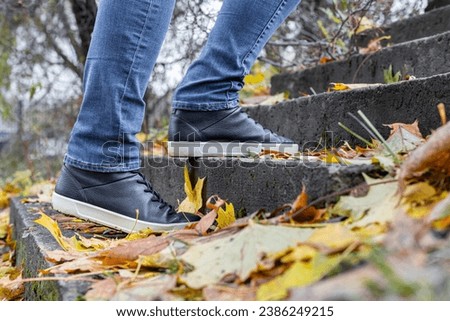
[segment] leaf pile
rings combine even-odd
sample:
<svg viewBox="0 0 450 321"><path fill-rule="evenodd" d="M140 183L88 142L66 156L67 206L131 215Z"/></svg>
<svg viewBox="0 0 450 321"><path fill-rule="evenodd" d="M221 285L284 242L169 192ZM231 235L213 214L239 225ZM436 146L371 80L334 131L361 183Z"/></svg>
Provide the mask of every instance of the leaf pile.
<svg viewBox="0 0 450 321"><path fill-rule="evenodd" d="M202 216L200 221L182 230L160 233L145 230L130 234L123 238L106 238L99 234L89 238L79 234L69 238L60 231L60 224L43 212L36 222L47 229L61 246L61 250L47 252L47 259L56 265L42 272L42 279L54 274L70 276L71 281L93 275L91 287L84 297L89 300L262 300L304 299L302 288L312 297L342 290L342 282L364 297L369 299L393 296L402 299L423 297L415 276L430 273L426 264L434 253L441 249L450 231L450 209L448 175L448 160L450 156L450 125L445 125L424 141L414 124L391 124L392 132L387 142L403 163L392 164L387 176L376 178L365 176L365 182L325 208L318 208L309 200L305 186L295 201L269 213L261 212L236 220L234 205L214 195L204 202L202 198L203 178L191 183L188 170L184 171L186 198L180 203L179 210L187 210ZM380 143L374 141L372 147L351 147L347 144L335 150L317 153L319 158L328 157L342 163L342 156L348 159L367 158L370 162L381 161L386 164L389 156ZM450 279L450 273L443 271L444 275ZM413 276L406 271L415 271Z"/></svg>

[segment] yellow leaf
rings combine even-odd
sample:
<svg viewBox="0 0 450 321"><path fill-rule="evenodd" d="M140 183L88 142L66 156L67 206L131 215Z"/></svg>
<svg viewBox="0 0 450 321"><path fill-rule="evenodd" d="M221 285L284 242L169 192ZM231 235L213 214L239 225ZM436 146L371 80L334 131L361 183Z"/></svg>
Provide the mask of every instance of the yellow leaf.
<svg viewBox="0 0 450 321"><path fill-rule="evenodd" d="M218 224L218 228L224 228L230 225L236 221L234 207L232 203L226 203L225 206L225 211L221 206L218 210L218 215L216 219L216 220Z"/></svg>
<svg viewBox="0 0 450 321"><path fill-rule="evenodd" d="M254 84L258 84L264 81L265 79L264 74L260 72L261 73L252 74L248 74L250 75L245 76L244 80L245 84L254 85Z"/></svg>
<svg viewBox="0 0 450 321"><path fill-rule="evenodd" d="M9 206L9 197L8 193L7 193L2 189L0 189L0 209L1 209L5 208Z"/></svg>
<svg viewBox="0 0 450 321"><path fill-rule="evenodd" d="M0 212L0 239L2 239L6 238L8 232L9 218L9 209L7 208Z"/></svg>
<svg viewBox="0 0 450 321"><path fill-rule="evenodd" d="M62 233L56 221L55 221L45 214L46 213L40 212L41 216L40 218L35 220L35 222L46 228L65 251L69 250L70 246L69 242L66 239L62 234Z"/></svg>
<svg viewBox="0 0 450 321"><path fill-rule="evenodd" d="M286 255L281 258L281 262L284 263L289 263L297 261L309 261L314 258L317 254L317 250L314 248L310 246L302 244L300 244L300 245L292 249L293 250Z"/></svg>
<svg viewBox="0 0 450 321"><path fill-rule="evenodd" d="M354 84L334 83L330 83L329 88L330 91L342 91L347 90L360 89L365 88L379 86L383 84L378 83L362 83Z"/></svg>
<svg viewBox="0 0 450 321"><path fill-rule="evenodd" d="M358 241L358 237L351 231L346 227L340 224L330 224L325 227L317 229L311 236L307 241L307 243L323 246L336 250L343 249L347 248L350 245Z"/></svg>
<svg viewBox="0 0 450 321"><path fill-rule="evenodd" d="M407 186L402 199L402 204L408 215L415 218L422 218L429 215L436 202L441 200L446 197L447 193L437 193L434 187L425 182L419 182L419 183Z"/></svg>
<svg viewBox="0 0 450 321"><path fill-rule="evenodd" d="M199 178L196 183L195 187L193 190L189 175L188 169L186 166L184 169L185 188L185 192L187 196L181 203L176 211L181 212L192 213L196 214L201 207L203 203L202 198L202 193L204 178Z"/></svg>
<svg viewBox="0 0 450 321"><path fill-rule="evenodd" d="M359 20L357 27L358 26L356 30L355 29L355 34L358 34L363 32L367 30L370 30L376 28L376 26L374 22L370 19L364 16Z"/></svg>
<svg viewBox="0 0 450 321"><path fill-rule="evenodd" d="M136 134L135 137L137 138L139 142L143 143L147 141L147 136L148 138L147 134L143 133L144 132L140 132Z"/></svg>
<svg viewBox="0 0 450 321"><path fill-rule="evenodd" d="M318 281L326 275L342 261L344 255L325 257L321 255L316 255L313 259L307 262L301 262L303 261L296 262L281 275L266 283L260 286L257 292L257 300L280 300L285 298L288 294L288 290L294 287L300 287L309 285Z"/></svg>

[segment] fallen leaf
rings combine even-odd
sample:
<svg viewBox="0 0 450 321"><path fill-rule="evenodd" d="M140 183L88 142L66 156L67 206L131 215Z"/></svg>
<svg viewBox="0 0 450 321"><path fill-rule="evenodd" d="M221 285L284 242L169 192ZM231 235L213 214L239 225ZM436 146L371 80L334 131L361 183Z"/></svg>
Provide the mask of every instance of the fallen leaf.
<svg viewBox="0 0 450 321"><path fill-rule="evenodd" d="M406 187L407 181L414 177L418 177L428 170L433 170L437 173L441 173L444 177L448 177L450 174L450 123L449 123L437 129L425 143L409 154L409 156L403 163L400 169L399 178L399 189L402 194Z"/></svg>
<svg viewBox="0 0 450 321"><path fill-rule="evenodd" d="M203 204L202 197L202 193L204 178L199 178L197 181L194 189L192 188L192 184L189 177L189 172L187 167L184 168L185 192L187 197L182 201L177 210L179 212L193 213L196 214Z"/></svg>
<svg viewBox="0 0 450 321"><path fill-rule="evenodd" d="M237 233L236 234L213 240L207 243L201 244L194 244L181 256L181 260L193 267L194 270L182 276L182 280L191 288L198 289L218 282L224 277L228 275L235 275L241 280L246 280L252 271L256 269L258 264L264 255L280 251L299 242L306 240L312 233L312 229L303 229L280 226L267 226L255 223L250 221L248 226Z"/></svg>
<svg viewBox="0 0 450 321"><path fill-rule="evenodd" d="M93 283L88 291L85 295L85 299L88 301L103 301L110 300L116 293L118 286L122 280L119 276L114 276L109 278Z"/></svg>
<svg viewBox="0 0 450 321"><path fill-rule="evenodd" d="M324 56L320 58L319 63L320 64L325 64L331 62L333 62L335 59L328 57Z"/></svg>
<svg viewBox="0 0 450 321"><path fill-rule="evenodd" d="M422 144L424 140L418 126L418 122L417 119L414 123L410 124L396 123L388 125L384 125L391 128L391 132L387 142L389 146L394 153L406 153L411 151L415 149Z"/></svg>
<svg viewBox="0 0 450 321"><path fill-rule="evenodd" d="M53 192L55 187L55 183L52 181L44 181L46 182L42 182L32 185L28 191L27 194L31 196L37 196L38 198L38 202L43 203L51 203L52 197Z"/></svg>
<svg viewBox="0 0 450 321"><path fill-rule="evenodd" d="M326 210L320 210L313 206L308 206L308 197L305 185L303 185L301 193L297 197L291 207L291 210L287 213L287 217L296 222L301 223L314 223L320 220L322 216Z"/></svg>
<svg viewBox="0 0 450 321"><path fill-rule="evenodd" d="M398 198L396 195L397 187L397 183L387 179L373 179L364 174L363 175L366 182L370 187L369 191L366 196L362 197L345 196L341 197L337 204L330 210L331 213L341 215L345 215L351 217L352 226L362 227L372 223L385 223L392 220L396 210L395 210L398 203ZM370 186L372 184L376 184L378 185Z"/></svg>
<svg viewBox="0 0 450 321"><path fill-rule="evenodd" d="M111 299L113 301L166 301L175 299L174 295L173 295L168 292L175 287L177 279L176 275L161 274L151 278L139 279L122 284Z"/></svg>
<svg viewBox="0 0 450 321"><path fill-rule="evenodd" d="M256 298L256 293L257 289L255 287L230 285L229 286L223 285L210 285L203 289L202 293L205 300L210 301L254 301Z"/></svg>
<svg viewBox="0 0 450 321"><path fill-rule="evenodd" d="M437 202L443 199L447 196L447 193L437 193L436 189L432 186L425 182L420 182L415 184L407 186L402 196L402 205L405 210L407 214L414 218L422 218L430 214L432 209Z"/></svg>
<svg viewBox="0 0 450 321"><path fill-rule="evenodd" d="M14 279L12 279L8 276L7 276L0 278L0 301L4 301L4 300L8 301L19 300L22 298L24 291L25 290L24 285L21 281L22 280L21 276L18 277Z"/></svg>
<svg viewBox="0 0 450 321"><path fill-rule="evenodd" d="M329 88L330 91L340 91L358 89L365 88L374 87L382 85L383 84L377 83L370 83L372 84L364 83L354 84L336 83L330 83Z"/></svg>
<svg viewBox="0 0 450 321"><path fill-rule="evenodd" d="M42 211L40 212L41 216L40 218L35 220L34 222L42 226L48 230L52 235L61 247L67 252L70 248L70 244L64 236L63 236L61 231L56 221L55 221L48 216L43 212Z"/></svg>
<svg viewBox="0 0 450 321"><path fill-rule="evenodd" d="M257 293L257 300L267 301L268 300L281 300L287 297L289 289L306 286L316 282L321 279L337 266L342 260L344 256L343 255L325 256L318 254L311 260L307 262L300 261L296 262L290 267L283 274L264 284L259 287Z"/></svg>
<svg viewBox="0 0 450 321"><path fill-rule="evenodd" d="M359 34L365 31L374 29L375 27L376 29L376 24L370 19L365 16L362 17L356 21L353 21L353 24L356 25L356 29L354 31L355 34Z"/></svg>
<svg viewBox="0 0 450 321"><path fill-rule="evenodd" d="M165 248L170 244L170 240L165 237L159 237L151 236L147 238L124 242L117 246L113 248L100 251L96 253L96 258L101 260L104 265L120 265L125 264L136 261L140 256L146 256L154 254L159 252Z"/></svg>
<svg viewBox="0 0 450 321"><path fill-rule="evenodd" d="M0 188L0 209L1 209L5 208L9 206L9 197L8 193L4 191L4 190Z"/></svg>
<svg viewBox="0 0 450 321"><path fill-rule="evenodd" d="M394 134L402 129L403 129L414 135L419 138L423 139L423 135L420 131L418 124L418 119L411 124L400 123L396 123L384 125L384 126L391 128L390 136L394 135Z"/></svg>
<svg viewBox="0 0 450 321"><path fill-rule="evenodd" d="M322 228L316 229L310 237L306 242L308 244L312 244L316 246L321 247L327 248L334 251L344 250L350 245L354 243L360 241L356 234L349 230L347 227L340 224L329 224Z"/></svg>
<svg viewBox="0 0 450 321"><path fill-rule="evenodd" d="M382 46L381 41L383 40L387 40L391 39L391 36L383 36L373 39L371 39L365 48L359 48L359 53L363 55L371 54L376 52L382 49Z"/></svg>
<svg viewBox="0 0 450 321"><path fill-rule="evenodd" d="M7 208L0 211L0 239L5 239L7 235L9 223L9 208Z"/></svg>
<svg viewBox="0 0 450 321"><path fill-rule="evenodd" d="M245 84L253 85L258 84L264 81L265 79L265 77L263 73L259 72L259 73L245 75L244 80Z"/></svg>
<svg viewBox="0 0 450 321"><path fill-rule="evenodd" d="M233 204L231 203L226 202L225 205L225 209L222 208L224 207L219 207L218 212L217 218L218 228L222 229L232 224L236 221L235 212Z"/></svg>

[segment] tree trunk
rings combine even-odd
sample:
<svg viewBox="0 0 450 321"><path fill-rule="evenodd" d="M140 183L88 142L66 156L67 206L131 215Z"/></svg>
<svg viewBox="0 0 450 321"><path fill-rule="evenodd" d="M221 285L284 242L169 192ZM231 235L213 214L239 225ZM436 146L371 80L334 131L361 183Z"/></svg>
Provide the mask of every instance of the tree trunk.
<svg viewBox="0 0 450 321"><path fill-rule="evenodd" d="M77 23L79 36L81 40L81 47L83 56L78 58L83 65L86 59L89 46L91 40L91 36L94 26L97 10L97 5L95 0L70 0L71 2L73 12Z"/></svg>

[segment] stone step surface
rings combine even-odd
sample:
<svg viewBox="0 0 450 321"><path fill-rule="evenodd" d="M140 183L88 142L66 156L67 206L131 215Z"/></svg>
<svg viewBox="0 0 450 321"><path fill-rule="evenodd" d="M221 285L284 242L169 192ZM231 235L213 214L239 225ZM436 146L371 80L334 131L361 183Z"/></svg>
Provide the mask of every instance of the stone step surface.
<svg viewBox="0 0 450 321"><path fill-rule="evenodd" d="M448 108L450 104L450 73L440 75L367 88L329 93L322 93L317 95L299 98L283 102L273 106L265 106L249 107L245 110L249 115L266 127L299 143L302 149L316 145L323 145L324 139L330 141L334 145L339 145L345 140L352 144L361 143L345 131L339 127L338 123L341 122L364 137L370 138L358 123L346 113L350 112L356 114L357 110L362 110L384 137L388 136L390 129L384 125L398 122L411 123L418 119L420 128L423 135L427 135L442 124L436 108L438 103L444 103Z"/></svg>
<svg viewBox="0 0 450 321"><path fill-rule="evenodd" d="M299 72L282 74L274 76L271 81L271 90L273 94L281 92L288 92L292 98L312 93L311 87L317 93L326 91L331 82L348 83L385 83L383 72L391 66L395 74L399 70L403 76L410 75L417 77L427 77L438 74L450 72L450 30L443 33L426 38L391 46L374 53L365 55L355 55L344 61L338 61L316 66Z"/></svg>
<svg viewBox="0 0 450 321"><path fill-rule="evenodd" d="M206 177L203 189L203 200L215 194L233 203L236 211L241 215L250 214L261 209L271 212L285 203L292 203L305 186L311 201L357 185L364 181L362 173L375 173L380 171L372 165L350 165L328 164L312 159L298 160L274 160L243 158L185 158L147 157L145 160L144 173L155 189L169 204L177 204L185 198L184 187L184 166L189 168L191 182L194 184L198 178ZM326 201L335 201L337 197L331 197Z"/></svg>
<svg viewBox="0 0 450 321"><path fill-rule="evenodd" d="M50 216L57 214L48 203L23 203L20 198L12 198L11 203L10 218L14 228L14 237L16 241L16 266L23 268L23 278L33 278L38 277L40 271L50 267L52 264L45 259L47 251L57 250L62 249L50 233L43 227L33 222L40 217L40 212L43 211ZM87 291L89 284L83 281L72 282L62 281L41 281L39 282L25 282L25 288L24 299L33 301L67 300L71 301L79 299ZM73 232L63 230L63 234L67 236L72 236Z"/></svg>
<svg viewBox="0 0 450 321"><path fill-rule="evenodd" d="M398 44L404 42L426 37L445 32L450 30L450 1L446 0L446 4L442 3L434 7L430 6L430 10L428 12L406 19L400 20L389 25L388 26L366 31L358 35L355 42L361 47L366 47L369 41L372 39L386 35L390 35L391 39L385 41L384 43Z"/></svg>

